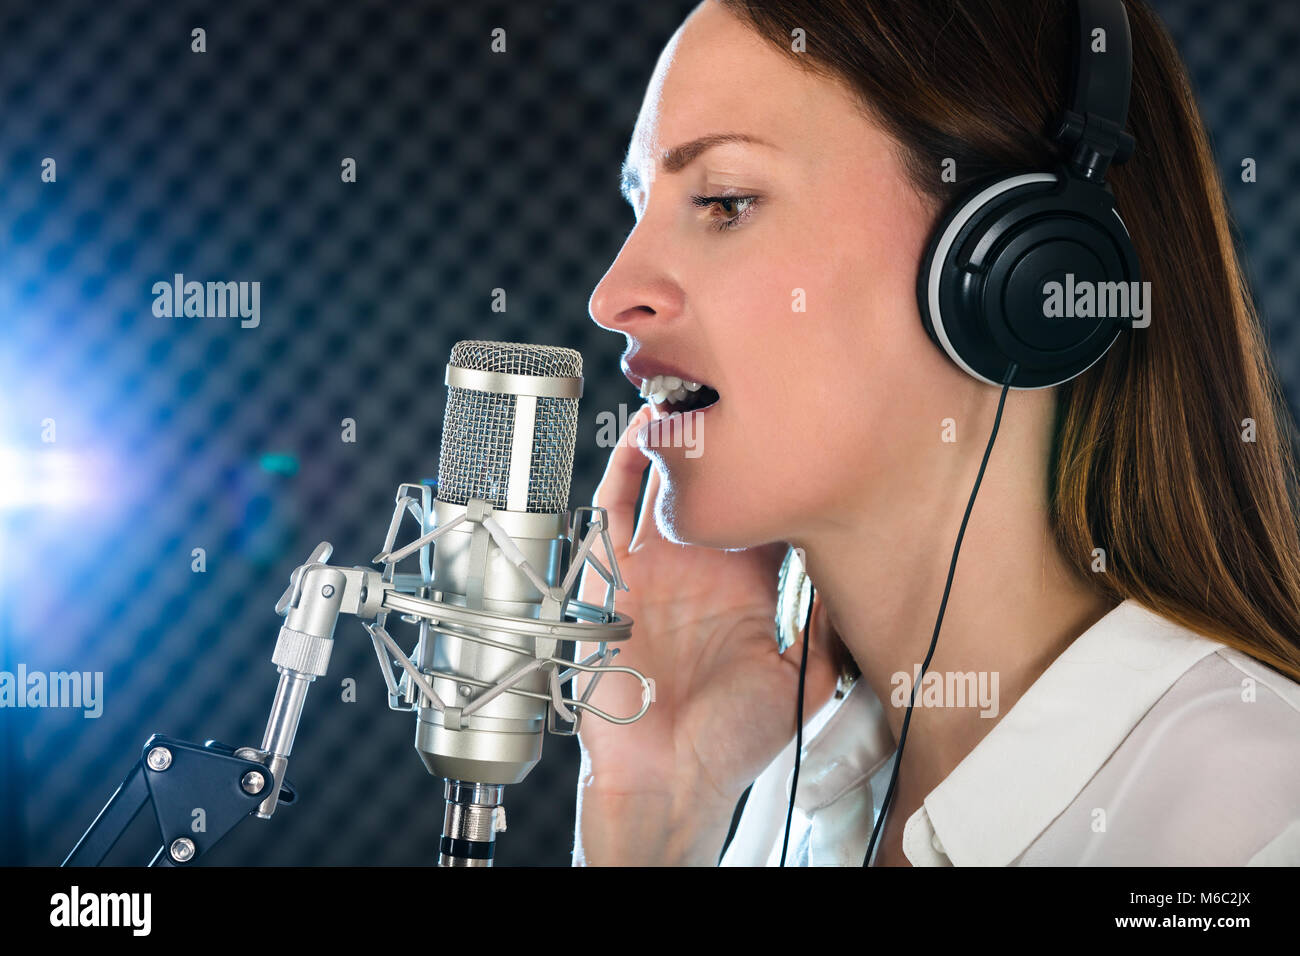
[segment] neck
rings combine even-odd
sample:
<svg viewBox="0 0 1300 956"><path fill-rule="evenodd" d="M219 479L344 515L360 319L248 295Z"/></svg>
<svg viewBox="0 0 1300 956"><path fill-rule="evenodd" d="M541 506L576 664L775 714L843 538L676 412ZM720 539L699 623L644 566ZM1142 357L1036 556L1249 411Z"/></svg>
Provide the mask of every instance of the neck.
<svg viewBox="0 0 1300 956"><path fill-rule="evenodd" d="M1113 601L1068 566L1050 531L1047 473L1054 406L1052 393L1014 391L1008 395L1000 430L966 529L936 648L916 696L894 806L909 813L948 775L1067 646L1115 605ZM884 500L864 502L859 513L839 512L836 525L818 527L796 543L806 551L808 567L832 624L881 702L895 741L899 739L916 669L923 663L932 637L955 542L994 419L1000 389L979 389L973 396L961 445L936 446L927 463ZM952 692L965 689L965 701Z"/></svg>

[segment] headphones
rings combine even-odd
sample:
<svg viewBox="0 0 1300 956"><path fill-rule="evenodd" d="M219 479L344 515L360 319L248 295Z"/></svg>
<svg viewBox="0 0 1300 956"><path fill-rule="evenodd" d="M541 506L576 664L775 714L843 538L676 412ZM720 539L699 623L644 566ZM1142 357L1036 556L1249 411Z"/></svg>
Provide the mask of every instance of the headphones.
<svg viewBox="0 0 1300 956"><path fill-rule="evenodd" d="M1080 283L1140 282L1136 253L1104 177L1110 163L1124 163L1134 152L1134 139L1125 131L1132 71L1130 30L1123 0L1078 0L1070 102L1053 137L1062 145L1062 161L1053 172L1024 172L978 183L949 207L934 230L922 259L917 288L921 317L927 334L961 369L984 383L1001 386L1010 373L1013 389L1049 388L1075 378L1099 360L1129 324L1128 318L1113 316L1052 318L1046 315L1047 284L1057 282L1067 291Z"/></svg>

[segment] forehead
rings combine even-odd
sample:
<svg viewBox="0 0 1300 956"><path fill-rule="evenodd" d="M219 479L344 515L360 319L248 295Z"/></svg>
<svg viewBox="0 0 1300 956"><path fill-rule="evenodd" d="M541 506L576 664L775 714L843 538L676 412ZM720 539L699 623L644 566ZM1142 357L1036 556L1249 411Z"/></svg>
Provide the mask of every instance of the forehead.
<svg viewBox="0 0 1300 956"><path fill-rule="evenodd" d="M752 133L782 146L800 141L818 130L833 129L837 114L854 112L848 96L830 82L803 69L715 1L705 0L687 18L663 49L649 83L629 146L628 163L651 171L651 159L658 160L667 148L697 137L721 131Z"/></svg>

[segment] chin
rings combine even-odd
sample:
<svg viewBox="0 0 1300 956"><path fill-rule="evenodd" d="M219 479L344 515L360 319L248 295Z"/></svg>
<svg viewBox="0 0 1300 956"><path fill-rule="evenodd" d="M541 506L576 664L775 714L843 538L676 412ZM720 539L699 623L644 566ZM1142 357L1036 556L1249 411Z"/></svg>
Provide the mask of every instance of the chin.
<svg viewBox="0 0 1300 956"><path fill-rule="evenodd" d="M707 474L701 467L701 459L685 458L678 448L668 452L650 451L654 466L660 470L660 488L654 511L656 526L665 538L679 544L729 550L750 548L776 539L762 530L753 519L760 517L741 504L751 497L740 490L738 481L717 481L719 468Z"/></svg>

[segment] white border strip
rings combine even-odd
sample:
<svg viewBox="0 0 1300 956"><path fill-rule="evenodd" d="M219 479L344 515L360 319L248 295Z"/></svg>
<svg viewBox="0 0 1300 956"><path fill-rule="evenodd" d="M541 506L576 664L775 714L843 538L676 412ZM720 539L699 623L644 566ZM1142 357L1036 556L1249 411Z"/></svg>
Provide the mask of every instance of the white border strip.
<svg viewBox="0 0 1300 956"><path fill-rule="evenodd" d="M999 387L1003 383L993 381L979 374L963 361L951 343L944 327L939 304L939 281L943 265L958 234L980 208L997 196L1023 185L1041 182L1057 182L1057 175L1049 173L1029 173L1001 180L991 185L969 200L954 217L942 235L931 261L931 268L927 286L931 324L944 350L955 364L980 381ZM1018 390L1036 390L1027 388Z"/></svg>

